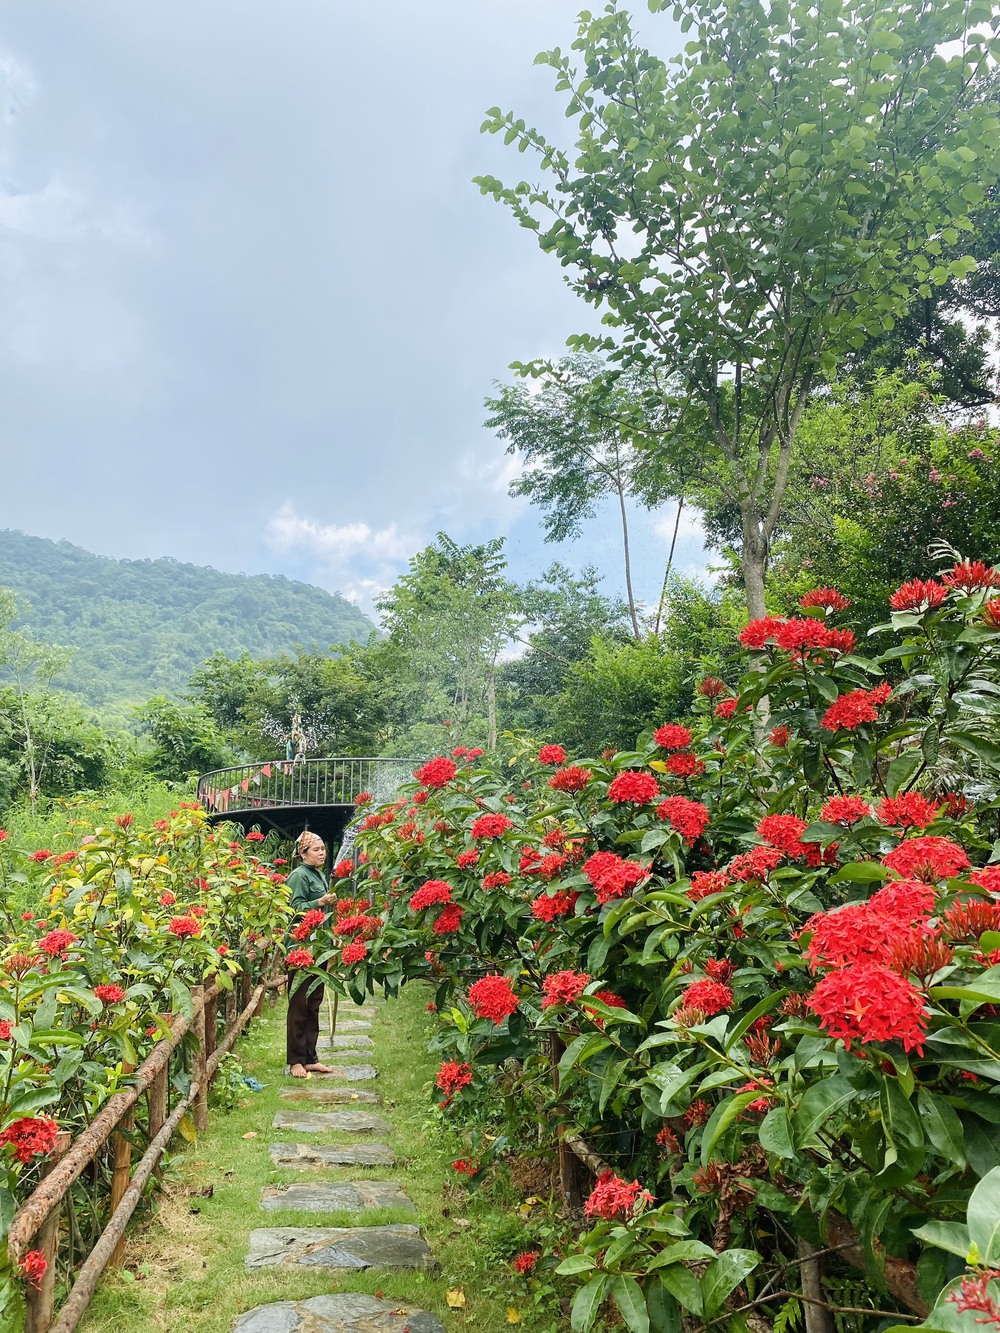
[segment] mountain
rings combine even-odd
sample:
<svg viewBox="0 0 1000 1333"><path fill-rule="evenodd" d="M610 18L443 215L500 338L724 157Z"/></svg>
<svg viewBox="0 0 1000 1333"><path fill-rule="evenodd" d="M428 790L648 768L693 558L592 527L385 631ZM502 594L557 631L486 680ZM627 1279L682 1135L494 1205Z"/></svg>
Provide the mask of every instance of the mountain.
<svg viewBox="0 0 1000 1333"><path fill-rule="evenodd" d="M181 694L193 669L218 649L232 656L246 650L257 658L292 652L298 647L326 651L330 645L351 640L365 641L375 628L370 620L344 597L282 576L230 574L170 559L118 560L100 556L65 542L34 537L15 530L0 530L0 585L12 588L29 604L22 625L37 639L77 649L72 664L55 683L98 706L141 701L156 693Z"/></svg>

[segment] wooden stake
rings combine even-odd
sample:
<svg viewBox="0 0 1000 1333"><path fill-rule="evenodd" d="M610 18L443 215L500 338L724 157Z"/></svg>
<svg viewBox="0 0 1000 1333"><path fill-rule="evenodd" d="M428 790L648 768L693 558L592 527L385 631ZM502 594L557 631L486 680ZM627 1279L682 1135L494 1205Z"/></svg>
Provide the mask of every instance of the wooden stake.
<svg viewBox="0 0 1000 1333"><path fill-rule="evenodd" d="M59 1212L53 1211L37 1233L35 1248L41 1251L46 1261L46 1269L37 1289L29 1284L26 1294L25 1333L46 1333L53 1319L58 1246ZM48 1175L69 1148L72 1137L68 1131L63 1131L58 1134L55 1147L42 1169L42 1177Z"/></svg>
<svg viewBox="0 0 1000 1333"><path fill-rule="evenodd" d="M130 1109L119 1122L119 1130L114 1136L113 1142L114 1146L113 1171L109 1213L113 1214L125 1193L129 1183L131 1172L132 1144L126 1136L126 1131L130 1131L134 1125L134 1110ZM119 1268L124 1256L125 1242L124 1237L116 1245L109 1262L112 1268ZM122 1067L123 1074L130 1074L134 1072L134 1065L124 1061Z"/></svg>
<svg viewBox="0 0 1000 1333"><path fill-rule="evenodd" d="M191 1072L192 1083L198 1083L198 1088L193 1105L193 1118L196 1131L202 1134L208 1127L208 1089L204 992L204 986L194 986L192 990L193 1021L192 1026L196 1041L196 1047L193 1054Z"/></svg>
<svg viewBox="0 0 1000 1333"><path fill-rule="evenodd" d="M214 974L205 979L205 1042L206 1060L215 1051L217 1040L217 1025L218 993L210 994L208 993L214 991L216 979Z"/></svg>
<svg viewBox="0 0 1000 1333"><path fill-rule="evenodd" d="M560 1124L558 1128L558 1160L560 1184L560 1193L565 1206L570 1209L579 1207L582 1200L579 1188L577 1163L575 1155L566 1141L564 1125ZM549 1040L552 1084L554 1090L558 1095L560 1083L558 1067L561 1056L565 1048L563 1043L556 1033L550 1033Z"/></svg>

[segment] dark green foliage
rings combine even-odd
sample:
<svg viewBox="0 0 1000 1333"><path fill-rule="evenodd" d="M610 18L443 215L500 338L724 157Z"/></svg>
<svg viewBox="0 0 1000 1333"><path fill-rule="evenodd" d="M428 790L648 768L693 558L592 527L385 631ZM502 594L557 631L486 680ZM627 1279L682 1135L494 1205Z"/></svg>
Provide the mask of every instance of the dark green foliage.
<svg viewBox="0 0 1000 1333"><path fill-rule="evenodd" d="M340 596L278 576L229 574L168 559L130 561L105 558L71 545L8 530L0 532L0 586L10 586L30 604L26 619L32 635L49 643L72 643L78 650L60 685L97 705L141 701L154 692L179 696L193 670L216 650L236 656L245 650L256 657L272 656L299 646L324 650L334 643L367 639L375 628L365 615Z"/></svg>
<svg viewBox="0 0 1000 1333"><path fill-rule="evenodd" d="M20 697L15 687L2 687L0 691L0 810L4 810L18 797L29 791L32 759L34 763L36 796L66 796L82 790L100 789L120 761L117 742L86 716L77 700L55 691L36 691ZM32 749L26 749L25 720Z"/></svg>
<svg viewBox="0 0 1000 1333"><path fill-rule="evenodd" d="M210 714L200 704L180 705L162 696L155 696L136 711L140 729L151 740L151 748L144 761L150 772L159 779L181 780L190 775L202 773L221 767L232 760L232 751L220 735Z"/></svg>

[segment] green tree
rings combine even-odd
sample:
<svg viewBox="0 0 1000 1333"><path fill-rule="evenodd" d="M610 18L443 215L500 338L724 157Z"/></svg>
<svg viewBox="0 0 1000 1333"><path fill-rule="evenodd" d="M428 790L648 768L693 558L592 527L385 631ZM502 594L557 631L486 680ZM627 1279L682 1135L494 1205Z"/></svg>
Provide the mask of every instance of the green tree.
<svg viewBox="0 0 1000 1333"><path fill-rule="evenodd" d="M161 779L183 781L192 775L211 771L232 762L233 753L220 735L211 716L205 708L198 704L181 705L163 696L154 696L134 712L140 732L149 738L150 748L146 761L149 771Z"/></svg>
<svg viewBox="0 0 1000 1333"><path fill-rule="evenodd" d="M845 352L894 327L918 298L974 269L972 257L947 258L943 248L958 241L998 175L998 120L981 93L997 44L993 8L983 0L860 0L849 3L680 0L673 12L692 39L675 63L666 64L637 43L629 17L611 2L600 16L582 14L572 57L554 49L537 58L552 68L576 126L575 152L566 152L512 114L491 110L483 128L538 156L549 185L479 177L480 190L503 202L561 263L575 292L602 311L609 334L570 339L576 349L603 352L615 363L659 377L674 420L658 446L682 472L707 470L717 491L739 511L741 569L750 615L762 615L771 541L779 523L803 413L818 379L831 375Z"/></svg>

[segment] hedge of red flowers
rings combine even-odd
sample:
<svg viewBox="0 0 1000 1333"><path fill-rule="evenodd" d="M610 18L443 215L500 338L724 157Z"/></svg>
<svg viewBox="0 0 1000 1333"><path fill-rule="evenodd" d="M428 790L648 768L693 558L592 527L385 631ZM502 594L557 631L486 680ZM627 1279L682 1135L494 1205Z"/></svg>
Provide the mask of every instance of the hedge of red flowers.
<svg viewBox="0 0 1000 1333"><path fill-rule="evenodd" d="M470 1124L502 1094L511 1112L592 1140L610 1164L585 1203L589 1226L558 1271L579 1285L571 1324L585 1330L612 1296L624 1323L635 1331L745 1326L743 1309L801 1319L801 1243L824 1250L828 1283L865 1280L846 1263L868 1264L868 1305L909 1315L934 1306L927 1327L974 1331L998 1293L1000 1192L1000 603L996 571L960 563L939 580L904 585L894 597L880 657L863 656L846 620L850 607L836 589L817 589L790 615L771 615L746 626L747 670L738 693L713 678L699 685L696 717L656 720L631 753L572 758L557 744L523 753L520 767L497 773L464 755L432 758L403 799L361 818L354 884L365 900L336 916L325 956L336 962L336 944L364 937L365 951L345 955L336 977L355 996L420 978L436 986L439 1105ZM487 1140L474 1146L474 1180L490 1167ZM519 1267L525 1276L558 1262L550 1256ZM559 1052L558 1091L547 1066Z"/></svg>
<svg viewBox="0 0 1000 1333"><path fill-rule="evenodd" d="M0 976L0 1241L16 1209L35 1186L60 1130L78 1133L122 1083L122 1061L137 1067L166 1031L160 1015L190 1005L190 988L215 973L224 987L258 956L280 943L288 912L284 875L261 860L254 847L261 835L237 843L208 827L200 807L186 805L146 829L126 814L94 827L78 822L66 831L73 845L62 852L17 848L0 829L0 916L3 920ZM110 1163L104 1154L96 1160L75 1214L87 1242L102 1229L110 1184ZM37 1286L45 1274L45 1255L32 1250L17 1274L7 1273L0 1258L0 1327L15 1327L24 1282Z"/></svg>

